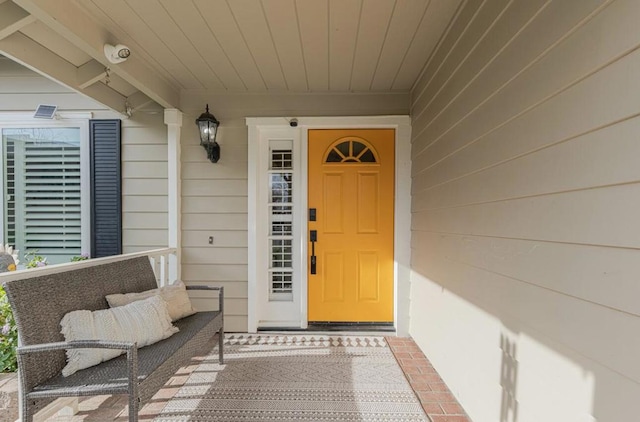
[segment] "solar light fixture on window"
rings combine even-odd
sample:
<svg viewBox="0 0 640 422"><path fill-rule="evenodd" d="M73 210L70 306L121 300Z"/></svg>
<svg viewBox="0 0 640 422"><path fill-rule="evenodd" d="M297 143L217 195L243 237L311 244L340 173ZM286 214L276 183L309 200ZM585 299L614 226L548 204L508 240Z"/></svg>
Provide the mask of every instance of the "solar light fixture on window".
<svg viewBox="0 0 640 422"><path fill-rule="evenodd" d="M219 162L220 154L220 147L216 140L217 130L220 123L209 111L208 103L204 114L203 112L196 120L196 123L199 129L200 137L200 144L207 152L207 158L213 163Z"/></svg>

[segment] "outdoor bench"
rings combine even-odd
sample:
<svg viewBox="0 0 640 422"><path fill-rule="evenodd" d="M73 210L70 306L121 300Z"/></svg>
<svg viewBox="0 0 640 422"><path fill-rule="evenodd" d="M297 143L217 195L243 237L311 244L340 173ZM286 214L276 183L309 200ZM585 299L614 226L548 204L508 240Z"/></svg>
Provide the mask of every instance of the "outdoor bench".
<svg viewBox="0 0 640 422"><path fill-rule="evenodd" d="M60 330L60 321L67 312L83 309L91 311L109 308L105 296L110 294L140 292L159 287L148 257L143 256L130 259L70 270L65 272L6 282L4 286L16 321L21 345L17 348L22 417L24 422L32 422L34 414L57 398L114 394L127 394L129 399L129 421L137 421L139 406L149 400L179 368L187 364L192 357L205 354L213 348L215 334L219 336L219 362L223 363L223 287L186 286L190 289L219 290L219 303L217 311L200 312L173 322L180 332L154 344L138 349L135 343L94 340L65 342ZM126 354L79 371L67 377L60 375L66 363L65 350L71 348L106 348L124 350Z"/></svg>

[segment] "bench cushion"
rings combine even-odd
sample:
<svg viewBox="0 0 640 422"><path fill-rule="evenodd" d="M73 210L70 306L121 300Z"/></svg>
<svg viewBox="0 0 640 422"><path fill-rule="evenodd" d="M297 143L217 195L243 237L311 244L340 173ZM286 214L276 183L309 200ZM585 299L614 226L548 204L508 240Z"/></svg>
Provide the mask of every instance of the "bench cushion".
<svg viewBox="0 0 640 422"><path fill-rule="evenodd" d="M150 297L154 295L159 295L165 300L172 322L195 313L193 308L184 283L180 281L170 285L137 293L123 293L107 295L106 299L110 307L117 307L126 305L130 303Z"/></svg>
<svg viewBox="0 0 640 422"><path fill-rule="evenodd" d="M109 309L93 311L81 310L73 311L65 315L61 322L61 329L66 341L83 340L106 340L136 342L140 348L146 346L168 337L179 330L171 324L166 304L164 300L157 295L152 297L123 306ZM121 350L96 348L97 349L67 349L67 356L68 362L62 371L63 376L68 376L81 369L87 368L116 357L125 352Z"/></svg>

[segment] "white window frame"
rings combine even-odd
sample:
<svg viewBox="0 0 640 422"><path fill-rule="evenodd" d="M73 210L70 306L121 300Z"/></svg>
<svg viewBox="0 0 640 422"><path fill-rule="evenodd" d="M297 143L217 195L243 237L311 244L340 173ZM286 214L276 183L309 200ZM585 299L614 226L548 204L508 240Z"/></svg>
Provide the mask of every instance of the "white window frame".
<svg viewBox="0 0 640 422"><path fill-rule="evenodd" d="M93 113L58 113L58 118L53 120L33 119L32 114L16 113L0 113L0 143L2 131L6 129L27 128L51 128L78 127L80 132L81 176L80 188L81 192L81 250L84 254L90 251L91 214L90 173L89 120ZM0 209L0 238L3 245L5 243L4 220L4 198L3 205ZM5 183L4 158L2 156L2 170L0 174L0 186L3 192ZM21 255L25 251L19 251Z"/></svg>
<svg viewBox="0 0 640 422"><path fill-rule="evenodd" d="M301 201L302 193L306 191L302 178L300 138L300 131L287 125L282 126L250 127L248 131L258 137L250 141L249 150L249 193L248 197L249 215L248 224L249 240L249 262L249 279L254 276L249 295L255 300L248 311L249 318L255 318L255 326L278 328L298 327L300 323L301 296L307 287L300 285L302 279L301 274L306 265L301 267L303 239L299 223L301 211L305 205ZM292 177L293 193L293 239L292 243L293 253L293 295L290 301L269 300L269 291L270 281L268 277L269 259L269 239L268 188L267 174L270 164L269 141L292 141L293 173Z"/></svg>
<svg viewBox="0 0 640 422"><path fill-rule="evenodd" d="M247 118L248 134L248 333L255 333L260 328L295 328L306 329L308 325L307 304L307 204L308 168L307 161L308 129L339 129L390 128L395 129L395 185L394 220L394 326L398 335L407 335L409 327L411 210L411 122L409 116L362 116L358 117L298 117L298 127L291 127L285 117L267 118ZM294 284L300 287L294 295L294 305L279 315L279 320L264 320L261 307L265 298L260 296L259 283L265 283L266 277L263 273L269 253L265 247L266 211L261 208L265 192L261 170L268 159L267 139L284 136L294 140L294 206L297 211L294 217L294 247L299 253L293 267L299 269Z"/></svg>

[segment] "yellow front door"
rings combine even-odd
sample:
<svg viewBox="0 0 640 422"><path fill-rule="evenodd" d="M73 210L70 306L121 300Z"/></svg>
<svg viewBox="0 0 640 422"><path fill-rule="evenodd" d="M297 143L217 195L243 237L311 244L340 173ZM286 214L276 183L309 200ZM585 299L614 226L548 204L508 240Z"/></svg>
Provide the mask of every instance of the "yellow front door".
<svg viewBox="0 0 640 422"><path fill-rule="evenodd" d="M308 321L319 322L393 322L394 207L394 150L395 133L393 129L351 129L347 130L309 130L308 179L309 235L308 286Z"/></svg>

